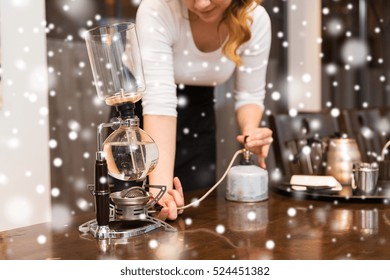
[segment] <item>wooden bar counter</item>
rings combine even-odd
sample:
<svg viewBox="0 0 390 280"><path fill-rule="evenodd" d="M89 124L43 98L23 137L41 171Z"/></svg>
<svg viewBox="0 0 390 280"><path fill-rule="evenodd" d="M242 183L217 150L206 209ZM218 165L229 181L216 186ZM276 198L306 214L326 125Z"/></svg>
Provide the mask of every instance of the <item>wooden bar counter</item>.
<svg viewBox="0 0 390 280"><path fill-rule="evenodd" d="M149 260L172 259L196 260L255 259L298 260L375 259L390 260L390 207L385 203L350 203L334 201L300 200L270 190L268 200L256 203L241 203L226 201L221 192L214 192L195 208L188 209L176 220L169 223L178 230L171 232L158 229L139 236L125 239L97 240L88 233L81 234L78 229L81 224L96 217L94 213L88 213L74 217L70 223L60 228L54 227L51 223L35 225L8 231L0 232L0 259L24 260L61 259L75 260L114 259L139 259ZM186 194L186 203L190 202L192 198L200 198L203 192Z"/></svg>

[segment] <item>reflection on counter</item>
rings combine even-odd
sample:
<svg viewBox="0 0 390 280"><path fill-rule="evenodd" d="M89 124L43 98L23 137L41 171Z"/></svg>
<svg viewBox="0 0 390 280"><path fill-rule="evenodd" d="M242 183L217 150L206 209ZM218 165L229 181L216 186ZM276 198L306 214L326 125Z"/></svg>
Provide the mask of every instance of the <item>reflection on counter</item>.
<svg viewBox="0 0 390 280"><path fill-rule="evenodd" d="M228 226L232 231L241 232L241 231L248 232L264 230L266 229L268 222L268 201L264 201L262 202L253 203L231 202L227 202L226 207L228 218Z"/></svg>
<svg viewBox="0 0 390 280"><path fill-rule="evenodd" d="M127 256L128 259L137 258L141 255L147 253L151 259L199 259L198 250L199 246L203 246L206 242L210 252L215 252L215 258L218 259L218 251L221 247L231 252L231 259L273 259L273 252L266 245L267 241L266 234L267 225L269 221L268 216L268 201L252 203L247 203L226 201L226 205L222 210L227 216L227 225L216 224L214 230L207 228L198 228L192 225L192 218L183 215L175 222L178 230L177 232L166 232L157 230L150 233L130 238L96 240L87 234L81 235L82 238L97 243L100 259L121 259L121 256ZM233 235L234 238L229 238Z"/></svg>
<svg viewBox="0 0 390 280"><path fill-rule="evenodd" d="M326 250L349 241L351 231L356 233L355 239L367 242L375 242L379 231L379 216L376 208L351 209L340 207L333 208L328 205L321 207L290 207L282 210L288 218L280 228L270 227L269 221L273 218L269 216L270 210L268 201L249 203L226 201L225 206L218 210L226 215L227 224L216 224L214 229L200 227L191 223L202 222L184 215L176 221L178 232L166 232L157 230L152 233L125 239L113 239L97 240L98 248L101 259L120 259L124 256L129 259L138 259L140 255L148 254L149 258L158 260L169 259L199 259L199 247L207 245L208 250L215 253L214 257L218 260L218 251L222 248L230 253L231 259L271 259L278 258L278 254L288 251L292 259L320 259ZM344 254L339 254L338 259L353 258L353 250ZM83 237L95 241L89 235ZM284 241L275 245L275 240ZM329 232L328 237L323 234Z"/></svg>

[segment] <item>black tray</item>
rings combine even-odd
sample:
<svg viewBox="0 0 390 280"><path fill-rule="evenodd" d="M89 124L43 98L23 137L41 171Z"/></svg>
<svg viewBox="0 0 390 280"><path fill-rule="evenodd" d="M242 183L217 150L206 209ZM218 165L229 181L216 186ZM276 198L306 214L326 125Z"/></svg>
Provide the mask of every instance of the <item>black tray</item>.
<svg viewBox="0 0 390 280"><path fill-rule="evenodd" d="M287 184L279 184L271 185L271 189L276 192L282 194L290 196L297 199L305 199L324 200L328 200L340 202L357 202L362 203L366 202L369 203L373 202L377 203L390 204L390 181L379 181L377 185L378 185L378 189L376 193L372 195L360 195L353 192L351 186L343 186L342 191L318 190L312 190L298 191L293 189Z"/></svg>

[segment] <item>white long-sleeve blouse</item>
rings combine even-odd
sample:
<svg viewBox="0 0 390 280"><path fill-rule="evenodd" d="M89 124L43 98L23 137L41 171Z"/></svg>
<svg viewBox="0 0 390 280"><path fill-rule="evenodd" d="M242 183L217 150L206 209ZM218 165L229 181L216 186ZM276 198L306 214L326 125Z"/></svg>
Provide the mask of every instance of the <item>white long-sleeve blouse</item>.
<svg viewBox="0 0 390 280"><path fill-rule="evenodd" d="M215 86L225 82L234 74L234 96L236 109L245 104L255 104L263 108L263 104L265 96L266 72L271 43L271 28L270 19L265 9L258 5L252 10L251 15L253 22L250 27L252 35L250 40L237 49L242 61L242 65L238 67L222 53L222 48L209 52L202 52L196 46L192 36L187 9L181 0L142 0L138 9L136 19L136 26L141 52L146 83L146 90L142 98L143 114L176 116L177 99L176 94L176 85Z"/></svg>

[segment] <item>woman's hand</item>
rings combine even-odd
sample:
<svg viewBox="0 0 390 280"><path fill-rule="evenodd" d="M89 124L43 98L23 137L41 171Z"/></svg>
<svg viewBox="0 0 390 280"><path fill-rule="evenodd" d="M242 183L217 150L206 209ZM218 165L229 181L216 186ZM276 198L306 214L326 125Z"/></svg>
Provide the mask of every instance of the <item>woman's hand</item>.
<svg viewBox="0 0 390 280"><path fill-rule="evenodd" d="M184 206L184 196L182 186L180 180L176 176L173 180L173 189L169 189L159 201L159 204L163 207L160 212L156 217L157 218L161 220L165 220L167 219L171 220L175 220L179 214L183 213L183 210L179 210L176 208Z"/></svg>
<svg viewBox="0 0 390 280"><path fill-rule="evenodd" d="M265 159L268 155L271 143L273 142L272 131L268 128L257 128L252 131L246 136L242 135L237 136L237 141L244 145L250 152L254 153L257 157L259 166L266 169Z"/></svg>

